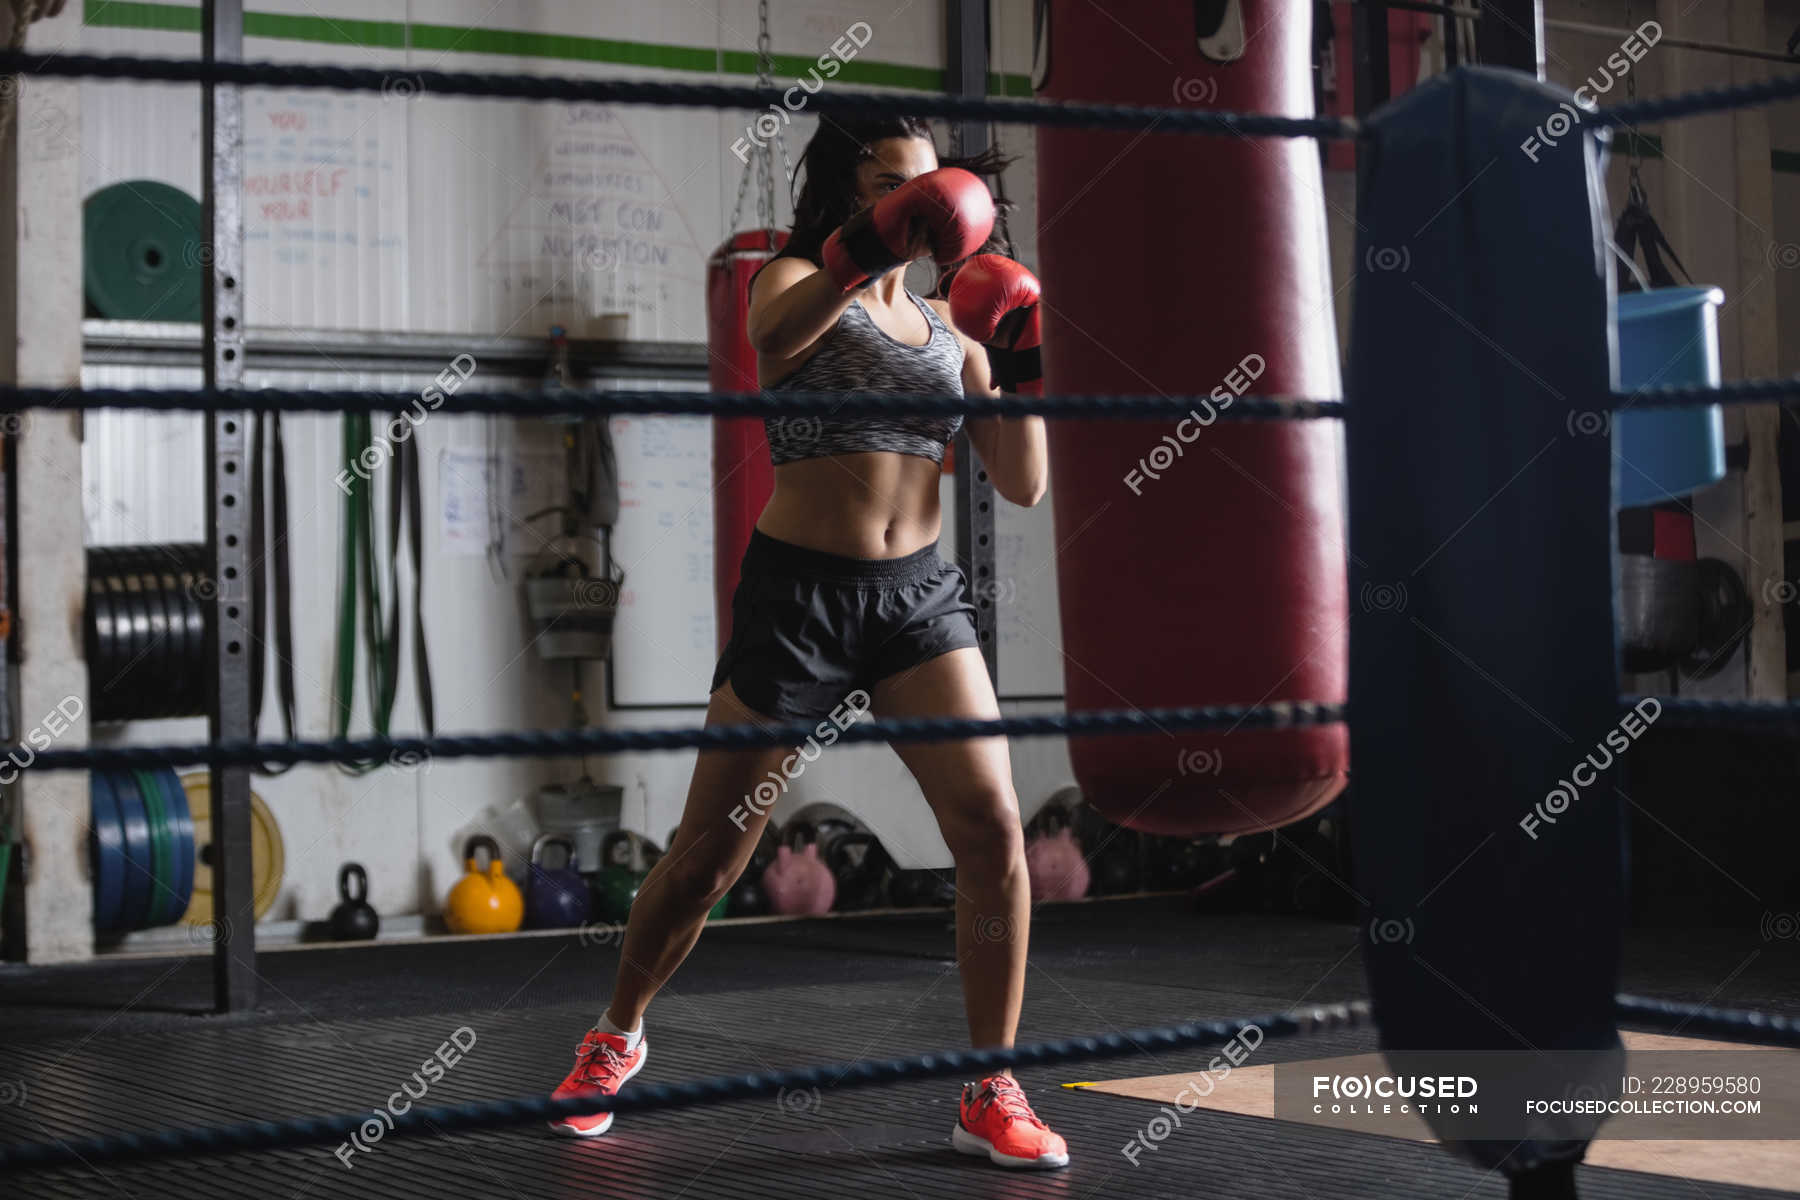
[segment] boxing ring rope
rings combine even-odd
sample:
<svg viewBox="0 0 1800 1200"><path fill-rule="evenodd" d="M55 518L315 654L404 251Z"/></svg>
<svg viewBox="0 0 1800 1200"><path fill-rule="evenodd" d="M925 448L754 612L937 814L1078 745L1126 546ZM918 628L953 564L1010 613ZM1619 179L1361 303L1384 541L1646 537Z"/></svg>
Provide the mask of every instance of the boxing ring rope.
<svg viewBox="0 0 1800 1200"><path fill-rule="evenodd" d="M1225 1043L1247 1026L1257 1027L1267 1039L1281 1039L1365 1026L1372 1016L1368 1003L1357 1001L1282 1013L1178 1024L1124 1033L1031 1043L1005 1050L958 1050L872 1062L867 1060L744 1075L718 1076L677 1084L636 1084L629 1093L558 1100L542 1095L410 1109L394 1118L384 1137L508 1127L594 1112L642 1112L707 1105L778 1094L790 1088L859 1088L1017 1067L1106 1060L1156 1050L1170 1051ZM0 1147L0 1172L37 1168L330 1143L367 1118L362 1112L110 1135ZM1616 1003L1619 1018L1666 1030L1689 1029L1731 1039L1800 1049L1800 1023L1790 1018L1620 995Z"/></svg>
<svg viewBox="0 0 1800 1200"><path fill-rule="evenodd" d="M783 103L781 89L540 75L342 67L270 62L226 62L113 55L51 55L21 52L0 54L0 73L62 77L375 92L404 100L429 95L756 110ZM972 98L941 94L895 96L879 93L827 89L809 97L808 108L819 113L853 115L908 115L1035 125L1222 135L1348 139L1361 136L1362 126L1355 119L1336 117L1301 118L1180 108ZM1599 126L1625 126L1758 105L1800 96L1800 74L1626 103L1586 114Z"/></svg>
<svg viewBox="0 0 1800 1200"><path fill-rule="evenodd" d="M105 769L192 764L254 766L264 763L310 763L391 761L401 766L428 758L487 757L563 757L588 753L795 746L817 733L817 721L761 725L724 725L651 729L592 728L518 731L504 733L271 742L225 741L176 745L90 747L37 751L31 770ZM1284 702L1263 705L1088 711L982 719L962 718L908 718L854 723L840 730L837 742L924 742L996 736L1023 737L1274 729L1340 723L1344 718L1343 704Z"/></svg>
<svg viewBox="0 0 1800 1200"><path fill-rule="evenodd" d="M1007 1067L1083 1061L1221 1043L1252 1023L1272 1038L1359 1026L1374 1017L1370 1005L1361 1002L1227 1021L1191 1022L1133 1033L1040 1042L1005 1050L962 1051L635 1087L630 1094L553 1100L543 1095L412 1110L395 1121L393 1133L497 1127L575 1113L645 1111L742 1099L797 1087L862 1087ZM48 76L159 80L275 87L661 105L758 108L781 98L778 92L748 88L512 75L425 72L71 55L0 54L0 73L23 71ZM180 746L91 747L38 753L29 770L203 762L222 765L484 755L564 755L583 751L786 745L810 732L809 726L641 730L560 730L481 735L275 743L222 742ZM444 411L731 414L948 412L1098 416L1140 420L1175 417L1201 397L1107 397L799 396L652 392L580 393L470 393L445 398ZM812 97L812 107L825 113L901 113L1047 125L1247 136L1351 138L1367 133L1358 122L1157 108L883 95L838 91ZM842 741L914 741L1001 735L1139 734L1177 729L1250 730L1344 721L1344 704L1299 703L1136 711L1092 711L985 721L930 719L852 724ZM0 1170L330 1141L364 1118L360 1113L0 1146ZM205 411L388 411L414 402L412 393L3 388L0 408L195 408ZM1800 1048L1800 1022L1788 1017L1618 996L1611 1016L1665 1030L1686 1030ZM1620 126L1800 97L1800 78L1789 78L1623 105L1591 115L1595 127ZM1605 397L1626 407L1671 407L1795 399L1796 382L1768 380L1697 389L1666 389ZM1316 419L1347 415L1342 401L1242 397L1217 415L1230 419ZM1800 721L1800 706L1672 699L1660 701L1675 718L1740 722L1749 717Z"/></svg>
<svg viewBox="0 0 1800 1200"><path fill-rule="evenodd" d="M1344 401L1290 396L1245 394L1223 406L1206 395L1078 394L969 396L923 393L714 392L686 390L621 390L574 394L562 389L448 393L431 407L438 413L515 415L574 414L592 418L616 415L702 415L724 417L949 415L1146 420L1177 419L1206 404L1213 409L1207 421L1340 419L1350 412ZM0 386L0 412L34 409L313 413L393 413L419 404L418 392L345 389L64 388ZM1800 378L1729 381L1715 387L1663 387L1611 393L1614 410L1698 408L1723 405L1800 401Z"/></svg>
<svg viewBox="0 0 1800 1200"><path fill-rule="evenodd" d="M1344 401L1280 396L1240 396L1226 406L1205 395L1120 394L1031 396L1007 393L991 396L922 393L716 392L676 390L620 390L574 393L568 389L487 392L461 391L445 395L431 406L435 413L515 415L573 414L588 417L637 414L721 416L890 416L920 414L1021 417L1030 416L1160 420L1177 419L1206 404L1223 420L1316 419L1342 417ZM390 414L420 405L419 392L342 389L98 389L0 386L0 412L30 409L101 409L215 412L360 412Z"/></svg>

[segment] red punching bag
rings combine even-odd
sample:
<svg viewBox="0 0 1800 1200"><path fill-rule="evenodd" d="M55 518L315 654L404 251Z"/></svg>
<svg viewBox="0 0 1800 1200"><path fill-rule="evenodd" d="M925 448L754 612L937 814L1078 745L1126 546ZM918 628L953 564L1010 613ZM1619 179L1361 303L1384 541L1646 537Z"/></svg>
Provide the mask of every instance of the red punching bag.
<svg viewBox="0 0 1800 1200"><path fill-rule="evenodd" d="M730 635L731 599L738 583L741 561L756 521L773 491L773 471L761 418L715 418L713 446L715 604L718 646L722 650ZM751 277L785 245L788 234L771 229L734 233L708 260L707 301L710 388L720 392L749 392L758 390L755 355L747 336L748 291Z"/></svg>
<svg viewBox="0 0 1800 1200"><path fill-rule="evenodd" d="M1045 387L1054 393L1147 392L1214 397L1181 423L1053 421L1049 425L1067 704L1073 710L1343 699L1347 682L1347 606L1337 424L1323 421L1240 422L1215 419L1228 398L1251 393L1333 398L1341 394L1318 146L1314 140L1039 129L1037 147L1040 231ZM1051 0L1039 39L1039 94L1051 99L1312 116L1311 6L1284 0L1146 0L1132 7L1129 29L1091 0ZM1187 836L1255 830L1294 821L1329 803L1347 781L1348 731L1324 728L1071 739L1072 764L1087 799L1112 819L1140 830Z"/></svg>

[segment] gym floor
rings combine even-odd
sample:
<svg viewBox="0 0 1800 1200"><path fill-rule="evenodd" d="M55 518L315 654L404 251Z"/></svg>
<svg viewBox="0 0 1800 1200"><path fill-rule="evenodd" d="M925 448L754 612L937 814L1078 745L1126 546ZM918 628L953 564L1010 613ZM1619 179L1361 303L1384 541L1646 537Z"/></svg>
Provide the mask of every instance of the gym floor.
<svg viewBox="0 0 1800 1200"><path fill-rule="evenodd" d="M1074 1163L1062 1173L1009 1174L949 1149L957 1081L931 1081L621 1117L612 1134L588 1143L556 1138L539 1126L381 1141L343 1166L331 1146L35 1172L13 1182L22 1197L386 1196L438 1200L450 1195L836 1197L852 1192L918 1197L1504 1197L1505 1181L1460 1164L1435 1145L1310 1129L1249 1116L1197 1111L1134 1166L1120 1152L1160 1110L1152 1103L1057 1085L1199 1070L1214 1053L1207 1049L1020 1072L1039 1112L1070 1140ZM368 1112L391 1096L455 1030L471 1030L474 1045L429 1091L425 1104L519 1095L554 1086L608 991L617 949L563 936L296 950L262 955L263 1004L255 1014L209 1017L210 967L206 957L117 959L28 973L0 966L0 1097L0 1142L304 1114ZM647 1080L664 1081L962 1046L966 1034L946 915L925 913L717 926L650 1012ZM1222 1018L1356 998L1365 992L1355 927L1276 917L1197 916L1183 897L1155 897L1043 907L1036 913L1021 1041L1129 1029L1195 1018ZM1622 991L1730 1006L1787 1007L1800 991L1800 956L1777 953L1757 934L1665 929L1630 935ZM1584 1166L1579 1179L1584 1197L1738 1198L1786 1193ZM1265 1064L1373 1049L1372 1030L1264 1043L1250 1061Z"/></svg>

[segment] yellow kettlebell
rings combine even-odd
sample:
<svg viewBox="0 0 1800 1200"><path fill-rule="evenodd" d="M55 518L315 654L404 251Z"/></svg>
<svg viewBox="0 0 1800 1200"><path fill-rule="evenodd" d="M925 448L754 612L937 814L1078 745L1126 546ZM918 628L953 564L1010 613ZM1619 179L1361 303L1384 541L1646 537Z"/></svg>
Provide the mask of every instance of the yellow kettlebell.
<svg viewBox="0 0 1800 1200"><path fill-rule="evenodd" d="M499 845L491 836L475 835L467 841L465 851L466 874L449 890L445 911L446 922L452 932L464 934L515 932L521 927L523 916L523 898L516 884L505 874ZM488 861L485 871L477 866L477 855L482 849L487 852Z"/></svg>

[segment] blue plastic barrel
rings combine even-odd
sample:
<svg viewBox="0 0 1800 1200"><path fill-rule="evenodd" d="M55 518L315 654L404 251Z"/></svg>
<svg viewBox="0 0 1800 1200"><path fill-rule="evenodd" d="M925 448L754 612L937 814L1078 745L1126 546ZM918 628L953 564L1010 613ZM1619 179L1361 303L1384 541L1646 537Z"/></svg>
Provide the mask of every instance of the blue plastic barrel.
<svg viewBox="0 0 1800 1200"><path fill-rule="evenodd" d="M1716 309L1724 300L1723 291L1713 286L1689 286L1621 294L1617 298L1618 387L1626 394L1640 387L1683 386L1718 386L1721 378ZM1719 481L1726 474L1722 409L1717 405L1696 409L1634 411L1627 407L1615 415L1614 448L1619 458L1617 504L1623 508L1660 503Z"/></svg>

